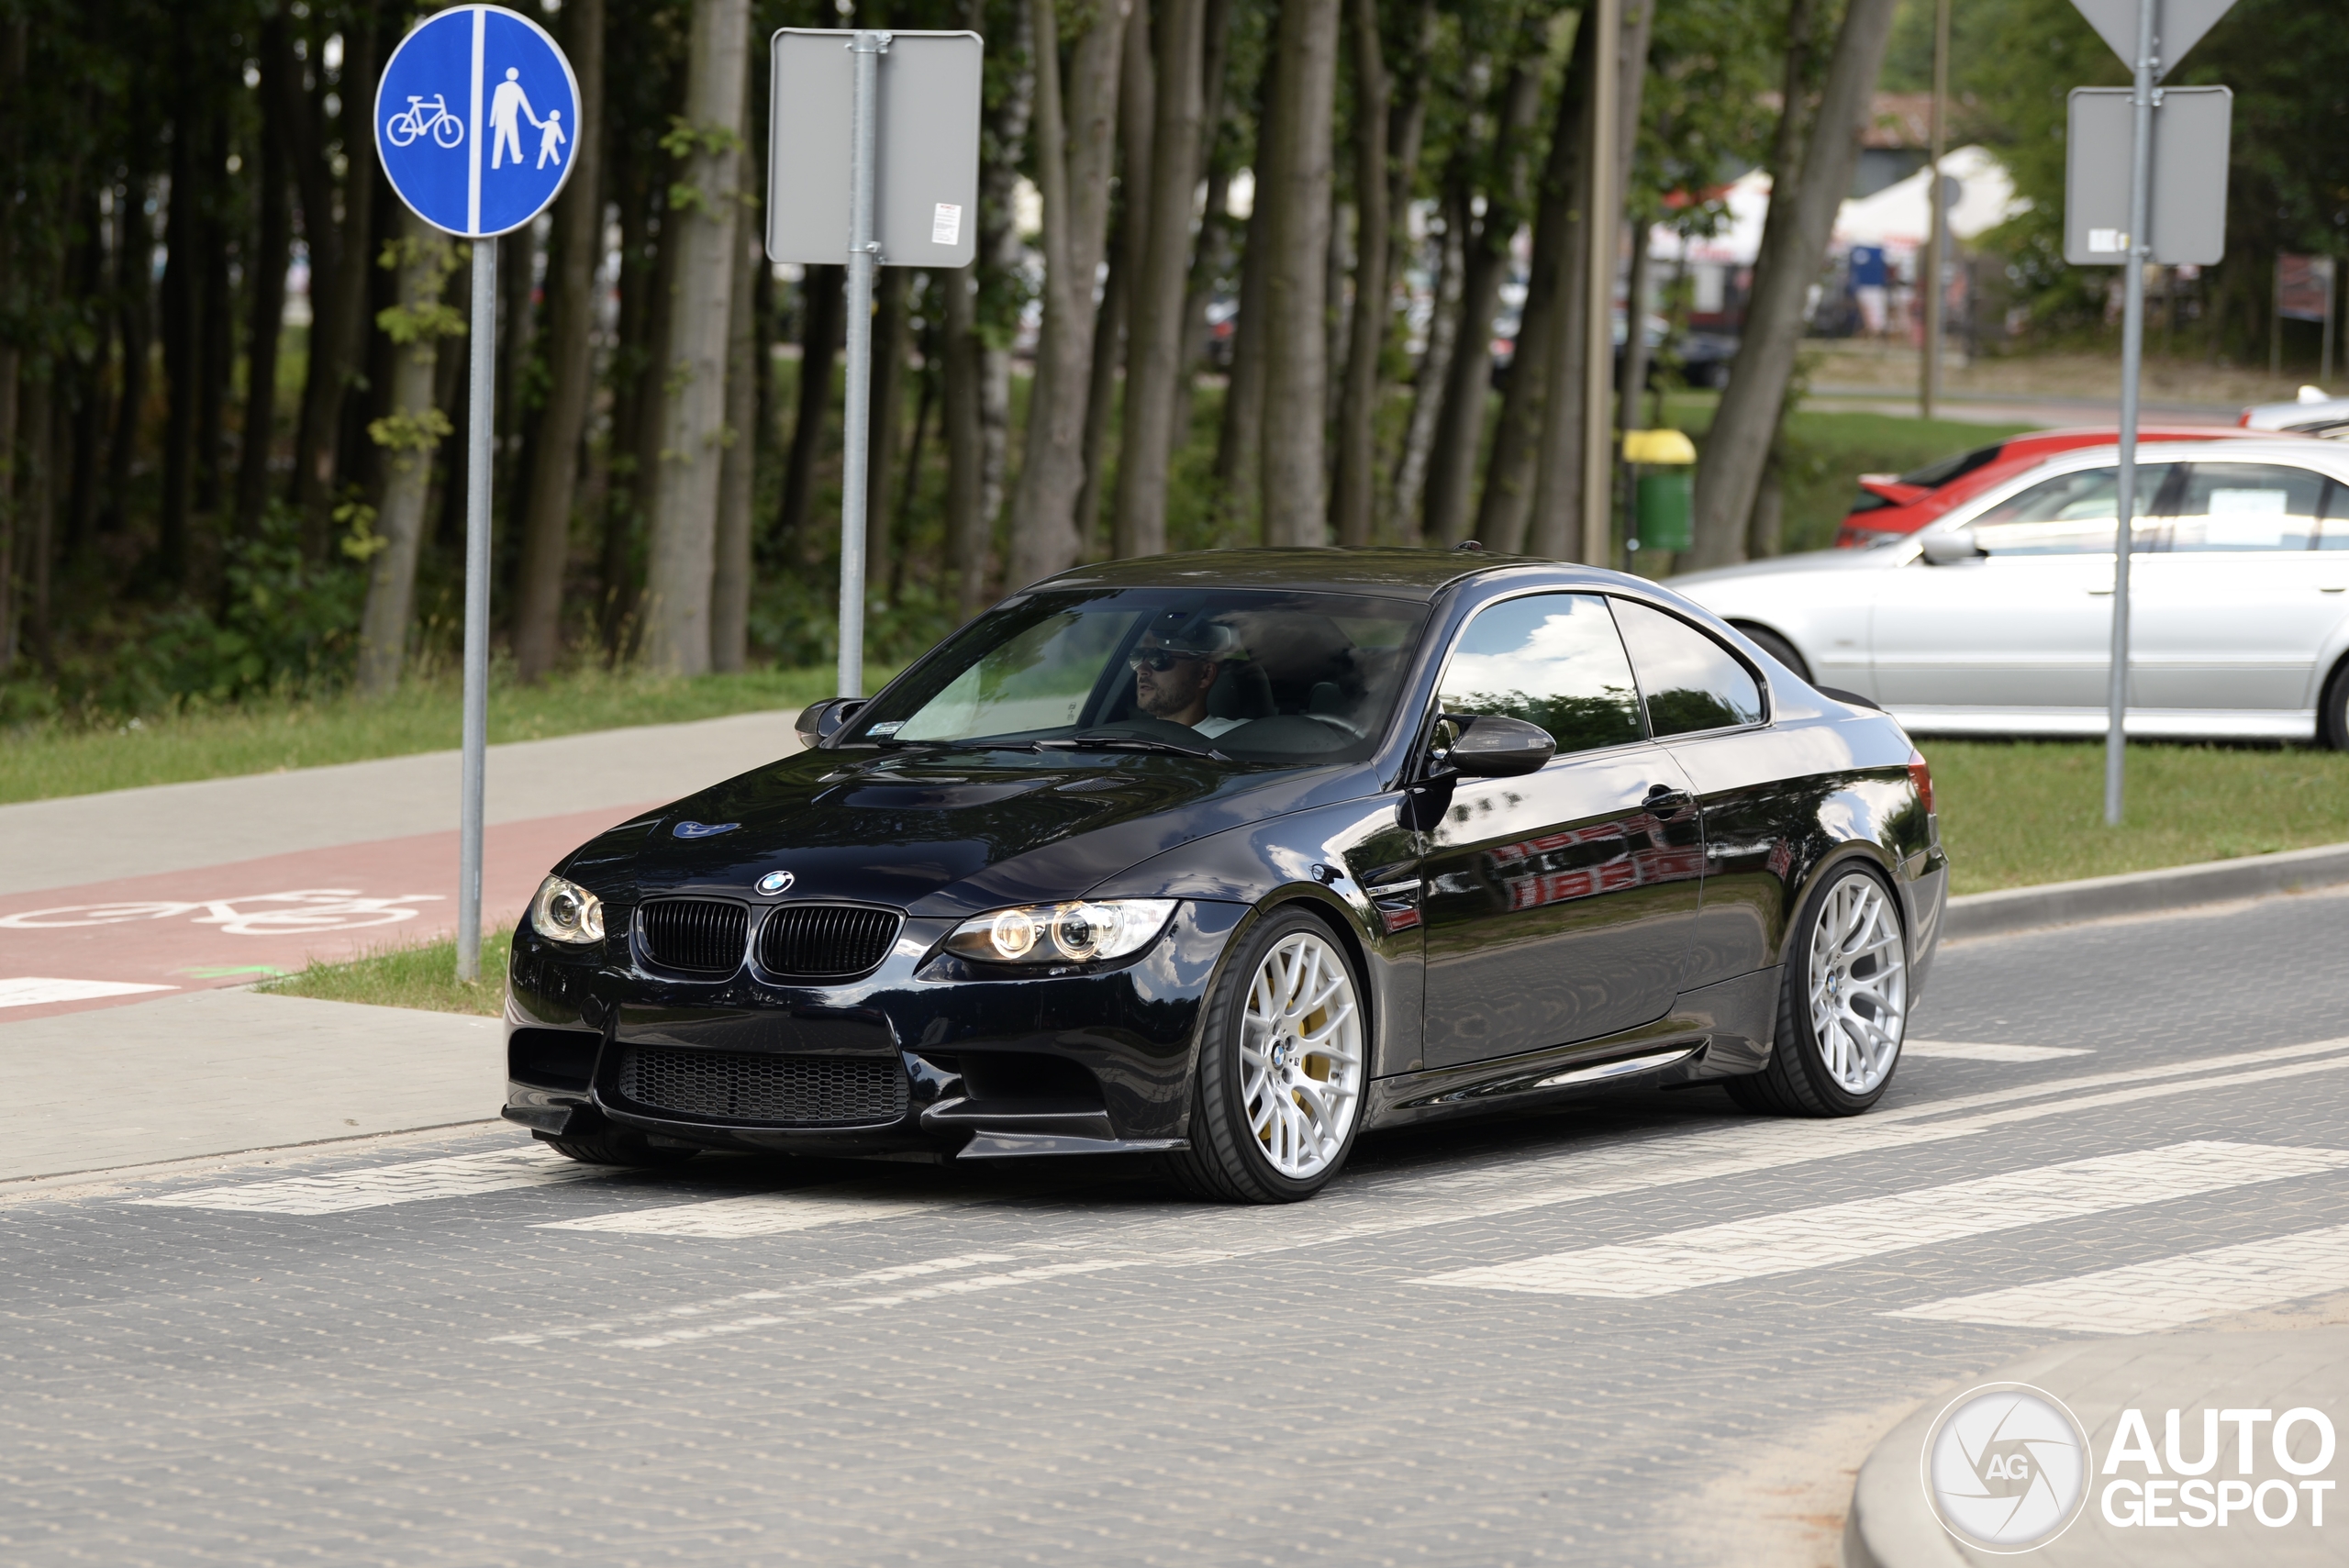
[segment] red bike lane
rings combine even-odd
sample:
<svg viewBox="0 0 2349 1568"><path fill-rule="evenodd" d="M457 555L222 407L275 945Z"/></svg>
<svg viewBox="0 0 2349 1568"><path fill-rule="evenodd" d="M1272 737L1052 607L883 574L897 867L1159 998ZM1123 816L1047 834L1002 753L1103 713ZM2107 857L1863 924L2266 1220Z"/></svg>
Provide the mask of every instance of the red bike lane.
<svg viewBox="0 0 2349 1568"><path fill-rule="evenodd" d="M133 1004L192 988L238 985L321 961L345 960L378 947L412 945L454 933L459 835L453 830L304 851L192 870L0 896L0 1023L76 1010ZM485 831L483 898L485 929L518 920L544 873L562 856L599 831L659 803L492 825Z"/></svg>

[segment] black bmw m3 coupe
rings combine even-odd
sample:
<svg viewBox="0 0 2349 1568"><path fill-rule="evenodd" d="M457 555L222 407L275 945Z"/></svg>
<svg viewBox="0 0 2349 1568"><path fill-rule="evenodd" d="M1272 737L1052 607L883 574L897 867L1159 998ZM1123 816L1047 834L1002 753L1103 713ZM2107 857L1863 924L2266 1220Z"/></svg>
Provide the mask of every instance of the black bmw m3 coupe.
<svg viewBox="0 0 2349 1568"><path fill-rule="evenodd" d="M512 947L507 1116L577 1160L650 1166L712 1149L989 1160L1111 1151L1151 1156L1202 1196L1260 1203L1307 1198L1338 1173L1363 1129L1547 1102L1609 1085L1720 1084L1747 1108L1810 1117L1859 1114L1885 1094L1933 952L1948 881L1926 765L1896 721L1861 702L1811 687L1725 624L1653 583L1599 570L1467 552L1313 550L1197 553L1077 569L1009 596L867 699L818 703L799 718L805 750L598 835L546 878Z"/></svg>

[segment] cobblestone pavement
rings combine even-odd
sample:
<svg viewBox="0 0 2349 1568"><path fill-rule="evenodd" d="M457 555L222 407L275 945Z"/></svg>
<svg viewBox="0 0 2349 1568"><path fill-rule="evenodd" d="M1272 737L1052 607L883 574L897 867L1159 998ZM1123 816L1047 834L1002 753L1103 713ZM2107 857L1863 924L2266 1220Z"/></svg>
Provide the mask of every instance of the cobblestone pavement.
<svg viewBox="0 0 2349 1568"><path fill-rule="evenodd" d="M1182 1204L1120 1167L996 1171L715 1159L663 1174L604 1174L564 1164L508 1130L404 1137L17 1196L0 1218L0 1562L36 1563L1240 1562L1805 1562L1829 1560L1852 1465L1916 1402L1959 1378L2074 1335L2049 1303L2069 1277L2160 1278L2162 1260L2203 1254L2132 1328L2224 1325L2219 1315L2349 1288L2344 1248L2318 1239L2263 1275L2252 1244L2349 1224L2349 897L2315 896L1964 944L1943 952L1894 1091L1871 1117L1829 1125L1745 1117L1716 1091L1623 1095L1547 1115L1368 1138L1346 1176L1314 1203L1274 1211Z"/></svg>

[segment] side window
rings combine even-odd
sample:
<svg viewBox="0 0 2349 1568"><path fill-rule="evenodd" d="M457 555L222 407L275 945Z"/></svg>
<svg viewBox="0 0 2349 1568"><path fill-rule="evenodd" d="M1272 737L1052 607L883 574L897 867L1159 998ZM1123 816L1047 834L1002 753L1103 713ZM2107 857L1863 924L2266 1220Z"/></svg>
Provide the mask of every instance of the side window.
<svg viewBox="0 0 2349 1568"><path fill-rule="evenodd" d="M2031 486L1981 514L1971 526L1975 544L1995 556L2111 553L2117 513L2118 473L2116 468L2097 468L2059 475ZM2176 464L2139 464L2132 530L2134 550L2147 550L2161 525L2150 517Z"/></svg>
<svg viewBox="0 0 2349 1568"><path fill-rule="evenodd" d="M1515 717L1538 725L1552 735L1561 754L1642 740L1637 688L1628 658L1604 598L1595 595L1533 595L1492 605L1477 614L1460 637L1443 678L1440 700L1445 711Z"/></svg>
<svg viewBox="0 0 2349 1568"><path fill-rule="evenodd" d="M1614 608L1645 696L1651 731L1658 738L1758 722L1765 714L1760 684L1743 662L1709 635L1670 615L1634 601L1616 599Z"/></svg>
<svg viewBox="0 0 2349 1568"><path fill-rule="evenodd" d="M2327 509L2328 488L2340 488L2320 473L2278 464L2197 462L2190 465L2171 523L2169 549L2181 552L2303 550L2313 547Z"/></svg>

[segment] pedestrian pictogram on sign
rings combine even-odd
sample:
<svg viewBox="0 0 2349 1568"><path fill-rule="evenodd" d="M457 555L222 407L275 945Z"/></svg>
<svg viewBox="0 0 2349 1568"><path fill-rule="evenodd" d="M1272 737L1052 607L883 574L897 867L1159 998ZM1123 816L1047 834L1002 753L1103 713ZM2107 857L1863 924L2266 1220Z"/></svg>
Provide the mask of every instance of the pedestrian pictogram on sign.
<svg viewBox="0 0 2349 1568"><path fill-rule="evenodd" d="M395 50L379 84L375 123L383 166L396 194L425 220L451 234L478 239L508 232L529 223L556 197L569 175L579 117L577 84L564 56L545 31L529 18L495 6L474 5L442 10L418 26Z"/></svg>

